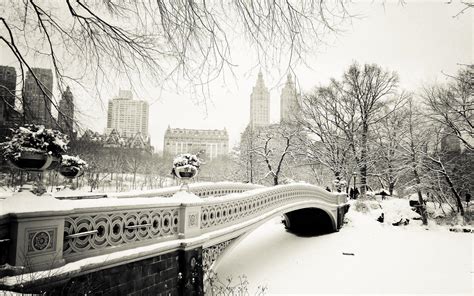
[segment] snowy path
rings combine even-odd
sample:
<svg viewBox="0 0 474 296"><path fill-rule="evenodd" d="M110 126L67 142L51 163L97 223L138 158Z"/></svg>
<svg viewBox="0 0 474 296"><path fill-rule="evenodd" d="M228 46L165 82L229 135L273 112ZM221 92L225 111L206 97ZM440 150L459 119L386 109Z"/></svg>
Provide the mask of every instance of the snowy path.
<svg viewBox="0 0 474 296"><path fill-rule="evenodd" d="M462 294L471 295L472 290L473 248L473 234L454 233L444 230L425 230L414 225L406 229L369 223L353 226L345 226L340 232L318 237L302 238L286 232L279 220L275 219L263 225L247 237L224 257L217 268L217 272L222 280L230 275L234 279L243 274L247 275L250 290L254 292L259 285L268 286L267 294L406 294ZM345 256L343 252L354 253L354 256Z"/></svg>

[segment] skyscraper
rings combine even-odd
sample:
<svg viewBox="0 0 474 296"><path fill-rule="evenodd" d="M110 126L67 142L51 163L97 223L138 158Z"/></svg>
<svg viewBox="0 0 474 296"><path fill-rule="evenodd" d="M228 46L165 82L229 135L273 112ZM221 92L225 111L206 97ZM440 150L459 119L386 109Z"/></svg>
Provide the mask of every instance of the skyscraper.
<svg viewBox="0 0 474 296"><path fill-rule="evenodd" d="M73 136L74 128L74 104L73 95L68 85L66 89L63 93L61 99L59 102L58 118L58 122L59 126L63 133L64 133L71 137Z"/></svg>
<svg viewBox="0 0 474 296"><path fill-rule="evenodd" d="M270 121L270 95L267 87L265 86L261 70L258 75L257 81L254 87L251 95L250 110L250 123L251 127L253 127L269 125Z"/></svg>
<svg viewBox="0 0 474 296"><path fill-rule="evenodd" d="M140 132L142 136L146 138L148 137L149 106L147 102L142 100L133 100L132 91L120 90L119 95L108 103L108 109L107 128L109 132L114 129L121 133L122 136L129 137L133 136Z"/></svg>
<svg viewBox="0 0 474 296"><path fill-rule="evenodd" d="M14 109L15 103L16 78L16 71L14 67L0 66L0 123L3 123L9 120L12 115Z"/></svg>
<svg viewBox="0 0 474 296"><path fill-rule="evenodd" d="M295 85L292 79L291 74L288 74L286 83L281 93L280 101L281 105L280 115L280 121L289 123L294 121L298 106L297 101L297 95Z"/></svg>
<svg viewBox="0 0 474 296"><path fill-rule="evenodd" d="M32 123L45 125L47 127L51 127L53 122L51 112L51 105L53 82L53 75L51 69L32 68L34 75L29 71L27 72L23 90L23 110L26 123ZM37 80L33 77L36 76Z"/></svg>

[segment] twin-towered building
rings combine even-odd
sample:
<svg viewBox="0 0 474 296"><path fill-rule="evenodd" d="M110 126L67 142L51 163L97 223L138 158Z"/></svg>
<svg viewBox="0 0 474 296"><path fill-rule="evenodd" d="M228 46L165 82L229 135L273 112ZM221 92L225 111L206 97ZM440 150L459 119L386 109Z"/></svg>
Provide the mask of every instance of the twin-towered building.
<svg viewBox="0 0 474 296"><path fill-rule="evenodd" d="M180 129L168 127L165 133L163 150L166 155L175 155L183 153L200 153L201 157L210 160L227 154L229 150L229 137L226 129L218 130ZM270 125L270 94L268 89L265 85L262 73L259 71L256 84L253 88L250 101L250 122L249 126L252 128L260 128ZM281 122L293 122L294 116L297 107L297 95L295 85L291 75L289 74L286 82L281 94L281 114L280 118Z"/></svg>
<svg viewBox="0 0 474 296"><path fill-rule="evenodd" d="M261 127L270 125L270 93L264 82L262 73L259 72L256 83L251 94L250 109L250 127L253 128ZM280 114L280 122L285 122L289 123L294 121L297 108L298 108L296 88L292 78L291 74L288 74L286 83L281 93L280 100L281 107Z"/></svg>

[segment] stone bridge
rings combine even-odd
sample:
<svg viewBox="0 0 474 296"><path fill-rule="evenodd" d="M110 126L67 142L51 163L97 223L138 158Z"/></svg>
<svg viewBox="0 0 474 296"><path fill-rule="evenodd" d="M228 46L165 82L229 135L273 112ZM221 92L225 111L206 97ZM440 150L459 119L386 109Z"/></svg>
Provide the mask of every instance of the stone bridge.
<svg viewBox="0 0 474 296"><path fill-rule="evenodd" d="M16 211L0 217L0 240L2 244L2 260L14 267L0 270L0 289L13 290L23 292L45 292L53 294L90 293L108 295L199 295L203 293L205 275L227 251L238 245L239 241L257 227L274 217L283 216L287 229L294 232L325 233L336 231L342 226L343 217L348 207L345 194L330 193L319 187L305 184L294 184L258 188L243 184L247 191L235 193L228 187L211 186L208 193L200 192L207 197L211 191L216 193L212 197L202 198L181 194L182 198L165 198L146 195L88 200L61 200L45 198L49 205L34 211Z"/></svg>

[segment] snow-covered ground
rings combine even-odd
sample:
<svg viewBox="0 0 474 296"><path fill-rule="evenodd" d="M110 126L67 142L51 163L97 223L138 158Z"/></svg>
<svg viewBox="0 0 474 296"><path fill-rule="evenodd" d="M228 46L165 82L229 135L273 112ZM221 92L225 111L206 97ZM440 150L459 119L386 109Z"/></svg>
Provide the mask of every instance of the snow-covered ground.
<svg viewBox="0 0 474 296"><path fill-rule="evenodd" d="M449 232L445 227L430 226L429 231L421 226L421 222L411 220L408 226L394 227L389 223L381 224L375 221L372 216L350 211L348 215L350 222L338 232L317 237L299 237L285 231L278 218L261 226L223 256L216 269L220 279L231 277L236 281L241 274L247 277L251 294L260 286L267 286L266 294L422 294L456 294L473 295L473 234ZM386 208L398 209L390 201Z"/></svg>

